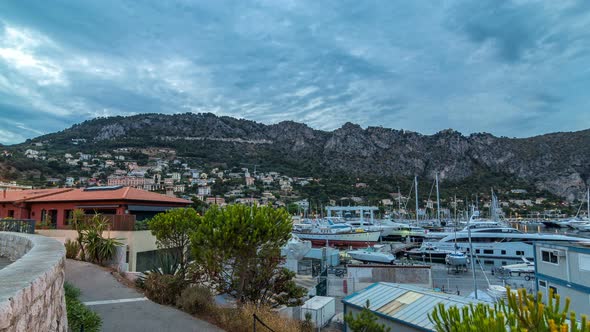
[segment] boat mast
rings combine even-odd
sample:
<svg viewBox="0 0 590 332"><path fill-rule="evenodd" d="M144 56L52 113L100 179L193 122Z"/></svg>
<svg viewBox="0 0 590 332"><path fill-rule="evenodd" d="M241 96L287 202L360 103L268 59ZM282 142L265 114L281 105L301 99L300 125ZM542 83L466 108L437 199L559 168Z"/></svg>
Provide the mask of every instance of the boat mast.
<svg viewBox="0 0 590 332"><path fill-rule="evenodd" d="M491 195L490 214L493 221L497 221L496 208L496 200L495 198L493 189L491 189Z"/></svg>
<svg viewBox="0 0 590 332"><path fill-rule="evenodd" d="M439 190L438 173L437 171L435 176L436 182L436 186L437 204L437 221L440 226L440 203Z"/></svg>
<svg viewBox="0 0 590 332"><path fill-rule="evenodd" d="M399 186L398 187L398 219L401 219L401 192Z"/></svg>
<svg viewBox="0 0 590 332"><path fill-rule="evenodd" d="M590 185L587 189L587 217L590 221Z"/></svg>
<svg viewBox="0 0 590 332"><path fill-rule="evenodd" d="M455 193L454 200L454 223L456 229L457 223L457 200L456 195Z"/></svg>
<svg viewBox="0 0 590 332"><path fill-rule="evenodd" d="M418 184L417 177L416 175L414 179L415 191L415 199L416 217L416 224L417 226L419 222L418 211L419 208L418 203Z"/></svg>
<svg viewBox="0 0 590 332"><path fill-rule="evenodd" d="M470 250L471 258L471 265L472 269L473 283L475 295L475 298L477 301L478 297L477 284L476 279L475 262L474 258L472 242L471 233L470 222L475 213L475 211L472 211L472 217L467 216L469 217L467 225L468 231L468 237ZM472 209L473 210L473 206Z"/></svg>

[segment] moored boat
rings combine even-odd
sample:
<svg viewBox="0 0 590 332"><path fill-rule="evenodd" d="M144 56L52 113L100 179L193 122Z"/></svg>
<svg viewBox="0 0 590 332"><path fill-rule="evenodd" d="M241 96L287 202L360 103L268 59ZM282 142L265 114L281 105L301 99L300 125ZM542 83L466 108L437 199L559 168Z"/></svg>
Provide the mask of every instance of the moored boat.
<svg viewBox="0 0 590 332"><path fill-rule="evenodd" d="M352 259L367 263L393 264L396 258L393 254L382 251L382 246L376 245L375 246L362 249L348 251L347 253Z"/></svg>
<svg viewBox="0 0 590 332"><path fill-rule="evenodd" d="M468 256L461 252L456 252L454 253L450 253L446 255L445 260L446 264L453 266L464 266L469 264L470 260Z"/></svg>
<svg viewBox="0 0 590 332"><path fill-rule="evenodd" d="M455 252L454 250L444 250L440 249L435 246L431 245L423 245L419 248L412 249L406 252L406 255L411 259L427 261L432 262L441 262L439 263L445 262L446 256Z"/></svg>
<svg viewBox="0 0 590 332"><path fill-rule="evenodd" d="M311 242L313 246L319 247L324 246L354 247L356 248L374 244L380 240L381 231L367 231L361 228L356 228L345 223L335 223L330 220L320 220L314 221L310 227L294 227L292 234L303 240L307 240Z"/></svg>

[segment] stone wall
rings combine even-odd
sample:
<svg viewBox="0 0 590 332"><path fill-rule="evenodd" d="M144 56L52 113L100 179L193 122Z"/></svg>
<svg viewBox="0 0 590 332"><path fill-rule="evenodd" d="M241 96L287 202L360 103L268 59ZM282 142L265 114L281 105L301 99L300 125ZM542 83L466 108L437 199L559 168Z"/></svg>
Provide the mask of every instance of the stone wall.
<svg viewBox="0 0 590 332"><path fill-rule="evenodd" d="M16 260L11 264L0 270L0 332L17 331L67 331L67 318L63 286L65 274L65 250L63 244L53 239L37 235L18 233L0 232L0 255Z"/></svg>

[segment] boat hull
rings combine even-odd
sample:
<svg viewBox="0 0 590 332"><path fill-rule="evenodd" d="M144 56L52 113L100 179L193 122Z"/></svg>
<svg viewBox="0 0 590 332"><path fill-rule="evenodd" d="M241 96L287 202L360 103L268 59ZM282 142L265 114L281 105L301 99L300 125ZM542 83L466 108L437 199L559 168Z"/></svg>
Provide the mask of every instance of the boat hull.
<svg viewBox="0 0 590 332"><path fill-rule="evenodd" d="M369 263L392 264L395 262L395 257L391 255L381 255L378 253L355 252L348 252L349 256L353 259L359 261Z"/></svg>
<svg viewBox="0 0 590 332"><path fill-rule="evenodd" d="M409 259L415 260L419 260L423 261L432 262L444 263L447 254L446 252L440 253L442 252L423 252L413 251L409 251L405 253Z"/></svg>
<svg viewBox="0 0 590 332"><path fill-rule="evenodd" d="M448 254L445 260L448 265L455 266L461 266L469 264L469 258L465 255Z"/></svg>
<svg viewBox="0 0 590 332"><path fill-rule="evenodd" d="M307 240L311 242L314 247L332 246L343 247L352 247L357 248L366 247L369 245L378 243L380 236L380 232L377 231L373 232L361 232L339 233L316 233L292 232L302 240Z"/></svg>

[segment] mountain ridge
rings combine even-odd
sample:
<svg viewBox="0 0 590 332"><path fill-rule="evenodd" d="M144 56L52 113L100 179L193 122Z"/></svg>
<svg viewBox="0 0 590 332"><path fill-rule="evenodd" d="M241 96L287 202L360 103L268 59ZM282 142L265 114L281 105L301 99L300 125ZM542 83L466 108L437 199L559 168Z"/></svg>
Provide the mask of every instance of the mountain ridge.
<svg viewBox="0 0 590 332"><path fill-rule="evenodd" d="M43 135L9 147L18 149L39 142L46 142L50 148L72 151L83 149L97 150L118 147L158 146L176 148L179 154L194 158L204 163L243 163L277 165L285 169L306 175L340 173L353 176L400 177L417 176L431 178L438 172L441 180L460 181L480 171L501 174L525 181L538 188L569 199L579 198L590 181L590 129L573 132L557 132L525 138L498 137L488 133L473 133L467 136L453 129L445 129L429 136L412 131L373 126L365 128L349 122L332 131L314 129L303 123L288 121L267 125L253 121L208 113L193 114L189 113L169 115L151 113L125 117L121 116L88 120L56 133ZM84 143L72 147L72 139L87 139Z"/></svg>

